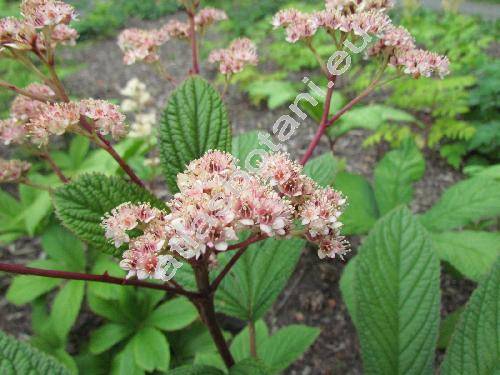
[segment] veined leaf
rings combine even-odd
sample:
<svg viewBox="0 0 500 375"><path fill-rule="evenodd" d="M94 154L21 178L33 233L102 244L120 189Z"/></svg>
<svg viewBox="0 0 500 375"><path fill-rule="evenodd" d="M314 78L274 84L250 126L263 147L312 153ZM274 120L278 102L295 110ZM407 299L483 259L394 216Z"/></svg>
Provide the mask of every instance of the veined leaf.
<svg viewBox="0 0 500 375"><path fill-rule="evenodd" d="M451 339L453 332L454 332L460 317L463 312L463 307L462 307L449 314L443 319L441 320L439 337L438 339L437 348L442 349L446 349Z"/></svg>
<svg viewBox="0 0 500 375"><path fill-rule="evenodd" d="M337 175L335 182L334 187L343 193L347 198L347 206L340 219L344 225L342 228L342 233L348 235L367 233L372 227L378 218L379 214L377 205L373 189L369 182L361 176L344 172L342 172Z"/></svg>
<svg viewBox="0 0 500 375"><path fill-rule="evenodd" d="M0 373L3 375L17 375L21 374L40 375L69 375L70 373L66 368L49 356L32 347L27 344L20 342L0 331Z"/></svg>
<svg viewBox="0 0 500 375"><path fill-rule="evenodd" d="M195 307L187 298L179 297L165 302L156 308L150 315L145 323L165 331L172 331L184 328L193 322L197 318L198 313Z"/></svg>
<svg viewBox="0 0 500 375"><path fill-rule="evenodd" d="M444 192L439 201L429 210L420 217L421 221L426 228L433 231L444 231L464 226L478 220L500 216L500 181L485 177L477 177L462 181L454 185Z"/></svg>
<svg viewBox="0 0 500 375"><path fill-rule="evenodd" d="M244 359L250 357L250 339L248 326L241 331L238 335L234 337L230 347L231 352L236 362L242 361ZM267 326L263 320L260 320L255 323L256 343L257 353L260 358L263 343L269 338L269 334Z"/></svg>
<svg viewBox="0 0 500 375"><path fill-rule="evenodd" d="M166 108L161 126L159 143L162 162L168 186L172 192L177 192L176 175L183 171L189 162L200 157L209 150L216 149L223 151L231 151L231 130L224 105L217 91L206 81L198 77L191 77L186 80L172 95Z"/></svg>
<svg viewBox="0 0 500 375"><path fill-rule="evenodd" d="M281 292L295 268L305 242L297 239L281 240L269 239L263 242L251 245L223 281L216 294L216 303L219 311L246 321L255 321L262 317ZM221 254L221 268L232 254Z"/></svg>
<svg viewBox="0 0 500 375"><path fill-rule="evenodd" d="M269 375L270 373L269 369L260 360L253 358L247 358L231 367L229 371L229 375Z"/></svg>
<svg viewBox="0 0 500 375"><path fill-rule="evenodd" d="M420 152L413 142L406 142L401 149L394 150L386 154L377 166L374 173L374 185L375 195L381 215L383 215L399 205L410 203L413 197L413 190L412 183L417 181L422 178L425 170L425 162Z"/></svg>
<svg viewBox="0 0 500 375"><path fill-rule="evenodd" d="M435 233L432 236L436 250L441 260L448 262L461 273L472 280L477 281L482 277L489 272L496 259L500 254L500 233L467 231L461 232L453 232Z"/></svg>
<svg viewBox="0 0 500 375"><path fill-rule="evenodd" d="M134 354L136 363L142 368L147 371L152 371L155 369L166 371L168 369L170 361L170 351L168 343L163 333L154 328L144 327L134 337L132 340L134 343Z"/></svg>
<svg viewBox="0 0 500 375"><path fill-rule="evenodd" d="M499 374L500 368L500 342L499 338L500 316L500 256L496 261L489 274L485 277L471 296L466 308L460 318L448 348L441 370L442 375L468 375L472 374L489 375Z"/></svg>
<svg viewBox="0 0 500 375"><path fill-rule="evenodd" d="M356 296L356 282L355 278L356 272L356 267L357 257L351 258L342 271L342 275L340 280L339 285L342 295L343 300L347 307L350 316L355 326L357 325Z"/></svg>
<svg viewBox="0 0 500 375"><path fill-rule="evenodd" d="M83 299L85 286L85 282L73 280L67 282L57 295L52 306L50 317L54 331L61 340L65 339L76 320L80 311L81 306Z"/></svg>
<svg viewBox="0 0 500 375"><path fill-rule="evenodd" d="M115 248L105 237L104 230L101 226L102 217L120 204L127 202L137 203L144 202L149 202L158 208L165 209L165 205L147 191L118 177L110 177L100 174L85 174L78 179L57 189L52 196L57 215L64 225L80 238L95 247L107 253L120 257L123 251Z"/></svg>
<svg viewBox="0 0 500 375"><path fill-rule="evenodd" d="M108 350L116 344L124 339L130 335L133 331L133 329L125 325L112 323L107 323L91 333L90 342L89 346L91 353L96 354L100 354Z"/></svg>
<svg viewBox="0 0 500 375"><path fill-rule="evenodd" d="M85 255L83 245L74 235L64 228L59 225L53 225L42 235L42 247L45 253L49 255L53 259L67 266L68 271L82 272L85 271Z"/></svg>
<svg viewBox="0 0 500 375"><path fill-rule="evenodd" d="M310 177L320 185L324 187L332 185L339 169L339 162L335 159L331 153L326 153L318 157L312 159L305 165L304 169L304 173Z"/></svg>
<svg viewBox="0 0 500 375"><path fill-rule="evenodd" d="M377 222L360 249L356 261L355 273L356 293L355 303L357 328L360 338L365 374L431 374L439 327L440 289L440 273L439 262L427 233L407 208L398 208Z"/></svg>

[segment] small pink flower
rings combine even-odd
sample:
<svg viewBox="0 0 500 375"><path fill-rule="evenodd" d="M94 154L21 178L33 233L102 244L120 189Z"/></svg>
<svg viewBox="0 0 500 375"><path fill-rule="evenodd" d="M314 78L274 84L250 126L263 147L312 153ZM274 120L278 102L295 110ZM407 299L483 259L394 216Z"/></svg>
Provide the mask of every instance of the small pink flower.
<svg viewBox="0 0 500 375"><path fill-rule="evenodd" d="M286 40L291 43L294 43L300 40L312 38L316 32L318 28L314 15L306 14L294 9L287 9L279 12L273 17L272 24L275 29L279 27L284 27L287 35Z"/></svg>
<svg viewBox="0 0 500 375"><path fill-rule="evenodd" d="M51 36L51 40L56 43L60 43L63 45L68 45L73 46L76 44L76 40L79 36L77 30L68 26L64 24L60 24L56 26L52 32Z"/></svg>
<svg viewBox="0 0 500 375"><path fill-rule="evenodd" d="M211 63L219 63L219 69L220 73L225 75L230 74L235 74L240 72L248 65L258 65L258 57L256 45L249 39L245 38L240 38L232 42L228 49L221 49L212 51L209 56L208 61Z"/></svg>
<svg viewBox="0 0 500 375"><path fill-rule="evenodd" d="M10 160L0 159L0 183L15 183L19 181L31 168L31 164L24 161L18 160Z"/></svg>
<svg viewBox="0 0 500 375"><path fill-rule="evenodd" d="M0 120L0 141L2 141L4 145L10 145L11 143L18 144L23 143L26 138L26 130L23 123L14 118L4 120Z"/></svg>
<svg viewBox="0 0 500 375"><path fill-rule="evenodd" d="M81 114L93 120L100 134L105 135L111 134L114 140L122 138L127 134L128 130L124 122L125 120L125 115L121 113L120 109L118 106L103 100L88 99L80 102L80 108Z"/></svg>
<svg viewBox="0 0 500 375"><path fill-rule="evenodd" d="M11 106L11 116L22 122L26 122L39 116L41 109L45 108L46 104L40 101L32 99L23 95L18 95L13 102ZM51 88L42 84L34 83L27 86L25 90L34 95L45 97L48 101L55 98L55 93Z"/></svg>
<svg viewBox="0 0 500 375"><path fill-rule="evenodd" d="M173 38L180 39L188 39L190 36L190 27L189 23L185 22L182 22L178 20L170 20L161 30L168 35Z"/></svg>
<svg viewBox="0 0 500 375"><path fill-rule="evenodd" d="M195 22L196 26L202 29L207 27L213 24L218 21L227 20L227 14L223 10L207 7L208 8L201 9L195 17Z"/></svg>
<svg viewBox="0 0 500 375"><path fill-rule="evenodd" d="M395 65L402 66L404 73L411 75L415 78L418 78L422 76L429 77L436 73L441 78L449 74L449 61L447 57L439 55L435 53L419 49L412 49L414 50L402 51L398 51L395 61Z"/></svg>
<svg viewBox="0 0 500 375"><path fill-rule="evenodd" d="M77 18L75 10L72 6L61 1L51 0L23 0L21 4L21 13L28 22L36 28L42 28L48 26L55 26L60 24L64 24L66 25Z"/></svg>
<svg viewBox="0 0 500 375"><path fill-rule="evenodd" d="M138 61L142 61L148 63L159 61L158 48L168 41L170 39L168 34L163 30L145 30L134 28L125 30L118 36L118 45L124 53L124 64L131 65Z"/></svg>
<svg viewBox="0 0 500 375"><path fill-rule="evenodd" d="M391 25L391 21L387 15L383 13L375 11L368 11L370 12L353 13L349 18L349 22L347 27L341 27L340 29L345 32L352 32L356 35L360 36L366 34L380 35Z"/></svg>

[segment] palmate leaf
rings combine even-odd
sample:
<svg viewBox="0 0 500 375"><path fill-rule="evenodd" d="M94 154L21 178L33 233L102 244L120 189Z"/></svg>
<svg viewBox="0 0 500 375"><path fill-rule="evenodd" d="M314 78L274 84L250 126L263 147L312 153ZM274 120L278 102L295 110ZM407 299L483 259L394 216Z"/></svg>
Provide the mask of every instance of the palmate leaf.
<svg viewBox="0 0 500 375"><path fill-rule="evenodd" d="M413 197L413 190L412 183L422 178L425 170L425 162L419 150L413 142L409 141L404 144L402 148L387 153L377 166L374 173L374 185L375 195L381 215L383 215L399 205L410 203Z"/></svg>
<svg viewBox="0 0 500 375"><path fill-rule="evenodd" d="M444 192L439 201L429 210L420 217L422 223L427 229L438 232L452 229L464 226L478 220L500 216L500 181L486 177L479 176L466 180L462 181L454 185Z"/></svg>
<svg viewBox="0 0 500 375"><path fill-rule="evenodd" d="M305 242L298 239L281 240L270 239L250 246L245 253L222 282L216 294L216 305L219 311L241 319L255 321L262 317L266 311L272 304L285 286L297 263ZM221 267L227 261L232 254L220 254Z"/></svg>
<svg viewBox="0 0 500 375"><path fill-rule="evenodd" d="M75 180L57 189L53 195L53 200L56 210L56 214L63 224L81 239L96 248L112 255L121 256L122 250L116 248L104 237L104 230L101 226L102 217L120 204L127 202L137 203L142 202L149 202L158 208L165 209L164 203L157 200L152 194L141 188L118 177L109 177L102 174L85 174Z"/></svg>
<svg viewBox="0 0 500 375"><path fill-rule="evenodd" d="M0 331L0 374L5 375L17 375L21 374L40 375L69 375L70 373L67 369L57 362L51 357L28 345L20 342Z"/></svg>
<svg viewBox="0 0 500 375"><path fill-rule="evenodd" d="M360 338L365 374L431 374L439 327L440 289L440 275L439 262L427 233L407 208L398 208L379 220L361 247L355 263L355 292L356 326Z"/></svg>
<svg viewBox="0 0 500 375"><path fill-rule="evenodd" d="M162 163L168 186L172 192L177 192L176 175L183 171L189 162L200 157L207 151L211 149L231 152L231 130L224 105L217 91L206 81L198 77L191 77L186 80L172 95L167 105L159 132L159 144Z"/></svg>
<svg viewBox="0 0 500 375"><path fill-rule="evenodd" d="M441 370L442 375L467 375L471 374L486 375L498 374L500 370L500 342L499 338L500 326L500 256L496 261L489 274L482 281L472 295L464 312L462 313L448 348Z"/></svg>

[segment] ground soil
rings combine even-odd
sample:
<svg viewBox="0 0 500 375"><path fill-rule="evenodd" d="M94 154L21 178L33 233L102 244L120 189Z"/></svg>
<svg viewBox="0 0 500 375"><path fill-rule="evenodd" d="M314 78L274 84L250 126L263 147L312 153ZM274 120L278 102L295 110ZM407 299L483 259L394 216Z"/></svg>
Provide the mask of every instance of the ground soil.
<svg viewBox="0 0 500 375"><path fill-rule="evenodd" d="M345 263L336 261L329 262L319 261L313 250L305 249L304 254L286 289L266 319L273 330L291 323L301 323L321 328L322 332L315 344L297 363L287 370L287 374L360 374L362 370L358 338L340 294L338 283ZM121 62L121 54L114 39L85 44L77 48L64 51L64 58L84 63L84 68L66 79L65 83L73 96L115 99L120 98L119 91L131 77L137 77L146 83L155 100L154 106L161 112L171 91L171 86L155 77L146 65L124 66ZM419 213L431 206L439 197L443 190L463 177L433 153L426 153L427 166L424 178L416 184L415 199L412 209ZM263 107L257 108L251 105L247 97L236 89L232 87L226 99L235 133L258 129L269 129L277 118L287 111L281 110L271 111ZM361 145L366 133L359 131L341 139L335 146L335 155L346 160L347 170L371 178L374 165L383 153L384 149L364 149ZM25 338L31 333L29 307L16 307L6 302L4 298L0 298L0 328L18 337ZM444 316L466 302L474 287L473 283L456 279L443 272L442 281L442 315ZM40 248L37 240L21 240L0 250L0 261L24 263L40 256ZM171 42L165 50L164 59L174 76L181 77L186 74L189 58L188 48L183 43ZM314 124L306 121L300 128L296 136L286 145L289 152L295 156L301 155L312 138L315 128ZM72 346L88 334L89 328L96 325L96 319L86 312L80 319L72 335ZM0 279L0 293L3 297L11 278L2 275ZM355 254L361 238L351 238L353 253L347 257L347 261ZM317 153L329 151L328 142L321 142ZM144 22L133 22L127 26L144 26ZM147 23L146 27L152 27L157 23ZM213 77L211 70L207 75Z"/></svg>

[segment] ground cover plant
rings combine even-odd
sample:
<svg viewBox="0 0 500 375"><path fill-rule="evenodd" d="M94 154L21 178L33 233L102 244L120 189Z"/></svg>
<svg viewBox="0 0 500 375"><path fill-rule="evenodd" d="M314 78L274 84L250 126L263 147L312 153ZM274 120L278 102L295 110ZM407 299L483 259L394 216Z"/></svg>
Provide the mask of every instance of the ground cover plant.
<svg viewBox="0 0 500 375"><path fill-rule="evenodd" d="M297 323L271 331L263 318L285 287L304 250L316 252L319 262L348 262L339 285L360 340L365 373L433 373L436 347L447 349L439 371L445 374L495 373L500 366L499 315L500 252L496 222L500 214L500 179L498 165L468 169L471 177L448 188L436 204L418 216L410 211L414 186L424 175L425 162L415 137L403 138L375 167L373 185L362 177L345 171L333 153L318 154L318 146L323 137L336 137L344 119L361 111L366 97L397 82L438 82L450 74L448 57L419 48L408 30L394 24L388 14L393 2L381 0L349 1L328 0L318 8L278 10L271 25L295 49L311 55L310 66L321 79L303 78L308 90L291 97L290 113L279 116L272 128L274 138L261 132L249 132L234 136L225 101L230 85L259 63L257 45L245 36L232 40L226 48L211 50L204 61L200 52L210 27L229 18L223 10L205 7L197 0L183 0L179 5L185 14L155 29L125 28L116 39L126 65L143 64L174 90L169 98L155 136L144 130L152 121L146 105L150 99L141 82L131 80L122 92L127 98L121 106L107 100L72 97L58 71L60 44L74 45L78 36L75 9L60 0L24 0L19 15L0 19L0 57L20 66L39 80L22 87L0 79L0 88L16 94L8 116L0 121L0 138L16 158L0 159L1 208L0 240L6 243L27 235L40 237L45 257L25 265L0 262L0 271L16 274L5 297L15 305L32 304L32 347L0 334L0 368L4 373L81 374L134 374L157 373L188 374L273 374L285 371L316 341L321 329ZM440 325L440 260L445 269L479 283L468 304ZM371 60L367 84L356 83L350 101L336 95L337 82L361 53ZM173 75L159 52L172 38L184 42L192 58L183 76ZM317 121L316 133L298 162L281 150L308 116ZM77 356L68 354L69 336L85 304L98 319ZM134 162L158 149L159 169L170 194L159 196L151 182L158 173ZM413 115L397 110L378 112L384 120L414 121ZM219 314L238 320L245 328L235 332L224 329ZM201 76L202 66L215 66L220 76L213 84ZM347 235L367 235L354 257ZM124 112L131 113L135 123L129 127Z"/></svg>

